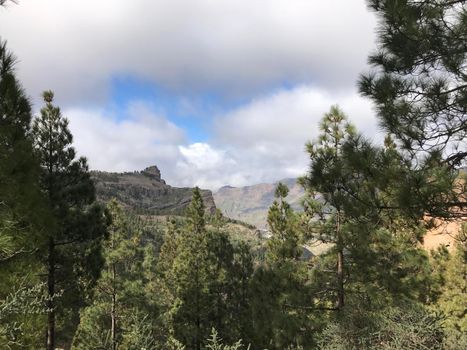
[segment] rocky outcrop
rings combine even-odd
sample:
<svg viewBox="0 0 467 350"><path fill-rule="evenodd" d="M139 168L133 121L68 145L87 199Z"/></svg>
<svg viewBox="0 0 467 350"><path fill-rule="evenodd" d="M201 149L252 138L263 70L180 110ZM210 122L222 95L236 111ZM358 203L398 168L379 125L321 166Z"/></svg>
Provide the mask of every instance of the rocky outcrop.
<svg viewBox="0 0 467 350"><path fill-rule="evenodd" d="M191 200L193 188L183 188L173 187L167 184L161 177L161 173L157 166L151 166L141 171L118 173L114 173L98 171L92 171L92 177L95 183L98 200L105 202L115 198L124 206L140 214L153 215L183 215ZM201 190L207 212L213 213L216 208L211 190Z"/></svg>

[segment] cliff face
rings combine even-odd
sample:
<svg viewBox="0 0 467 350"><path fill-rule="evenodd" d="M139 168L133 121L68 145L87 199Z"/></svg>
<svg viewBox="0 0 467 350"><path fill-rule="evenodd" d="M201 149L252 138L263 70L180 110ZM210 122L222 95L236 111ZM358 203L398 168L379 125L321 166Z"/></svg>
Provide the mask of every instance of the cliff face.
<svg viewBox="0 0 467 350"><path fill-rule="evenodd" d="M141 171L118 173L113 173L98 171L92 171L92 177L95 183L97 196L98 200L105 202L115 197L122 205L141 214L156 215L183 215L186 208L190 203L192 195L192 188L179 188L170 186L161 178L161 174L157 166L151 166ZM211 190L201 190L207 212L213 213L216 208Z"/></svg>

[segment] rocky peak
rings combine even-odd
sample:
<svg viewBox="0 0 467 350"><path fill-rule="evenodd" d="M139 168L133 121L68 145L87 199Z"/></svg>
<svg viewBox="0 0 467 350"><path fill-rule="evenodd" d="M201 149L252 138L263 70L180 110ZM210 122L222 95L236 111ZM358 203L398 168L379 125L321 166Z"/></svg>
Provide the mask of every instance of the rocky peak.
<svg viewBox="0 0 467 350"><path fill-rule="evenodd" d="M163 182L161 179L161 173L157 166L153 165L155 166L150 166L146 168L142 171L142 174L146 176L159 182Z"/></svg>
<svg viewBox="0 0 467 350"><path fill-rule="evenodd" d="M186 210L190 203L192 198L192 188L179 188L168 185L161 178L161 173L157 166L150 166L141 171L128 172L122 173L110 173L99 171L92 172L92 177L95 183L97 196L100 201L106 202L114 198L118 200L124 207L132 209L138 214L151 215L184 215ZM214 214L216 208L211 190L201 190L207 213Z"/></svg>

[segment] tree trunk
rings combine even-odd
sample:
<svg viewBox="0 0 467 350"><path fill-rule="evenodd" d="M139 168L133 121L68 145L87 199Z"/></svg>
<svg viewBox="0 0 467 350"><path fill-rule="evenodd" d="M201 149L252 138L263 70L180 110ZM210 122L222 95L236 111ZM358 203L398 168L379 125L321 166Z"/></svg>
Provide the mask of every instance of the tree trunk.
<svg viewBox="0 0 467 350"><path fill-rule="evenodd" d="M116 265L112 264L112 277L113 281L112 294L111 316L111 332L112 346L112 350L116 350L117 349L116 328L116 296L115 281L116 275L115 266Z"/></svg>
<svg viewBox="0 0 467 350"><path fill-rule="evenodd" d="M195 342L196 350L201 350L201 334L200 309L200 298L199 291L200 287L199 282L199 267L197 262L196 264L196 271L195 276L196 290L195 294L196 312L196 340Z"/></svg>
<svg viewBox="0 0 467 350"><path fill-rule="evenodd" d="M337 276L338 292L338 296L336 308L340 311L344 305L344 259L343 246L342 237L340 229L340 212L338 211L336 215L336 223L337 245L338 250L337 255Z"/></svg>
<svg viewBox="0 0 467 350"><path fill-rule="evenodd" d="M117 341L116 336L117 338L116 321L117 323L116 316L116 301L117 297L116 280L116 267L114 262L111 265L112 290L111 319L111 332L112 350L117 350ZM111 241L111 247L113 253L115 250L115 232L112 232Z"/></svg>
<svg viewBox="0 0 467 350"><path fill-rule="evenodd" d="M53 237L49 239L48 256L48 277L47 281L48 293L47 307L48 311L47 334L46 341L46 350L55 350L55 305L54 301L55 293L55 252L54 248L55 248Z"/></svg>
<svg viewBox="0 0 467 350"><path fill-rule="evenodd" d="M343 273L344 267L344 259L343 250L339 248L338 255L337 270L338 288L338 292L337 309L340 310L343 308L344 304L344 271Z"/></svg>

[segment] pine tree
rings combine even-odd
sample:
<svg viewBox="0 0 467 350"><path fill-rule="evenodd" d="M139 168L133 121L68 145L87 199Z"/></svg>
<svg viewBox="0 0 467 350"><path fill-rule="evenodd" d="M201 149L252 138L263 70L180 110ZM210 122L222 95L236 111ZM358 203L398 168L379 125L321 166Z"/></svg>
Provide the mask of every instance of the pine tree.
<svg viewBox="0 0 467 350"><path fill-rule="evenodd" d="M412 174L410 164L399 153L388 137L385 148L376 147L355 133L351 127L346 133L344 118L339 117L340 126L328 127L328 117L322 125L324 133L319 142L308 146L311 162L309 174L301 180L309 194L305 207L306 231L311 240L331 244L330 249L318 259L317 266L313 270L315 284L314 293L322 296L317 299L319 308L342 310L348 290L352 296L352 303L356 302L376 306L403 298L422 300L430 280L427 254L419 248L425 229L421 223L424 211L414 210L406 210L399 204L404 200L410 201L413 193L409 192ZM327 271L336 268L335 279L330 280ZM329 307L331 299L335 298L334 306Z"/></svg>
<svg viewBox="0 0 467 350"><path fill-rule="evenodd" d="M345 143L355 136L355 131L345 115L337 106L332 106L330 112L325 114L320 126L322 133L316 142L307 144L307 149L311 159L310 173L301 180L312 197L321 196L318 201L309 202L310 208L316 211L310 215L313 217L317 215L322 219L322 226L318 234L323 242L335 244L336 255L337 299L335 306L338 311L344 307L345 297L344 282L345 266L344 249L345 245L342 225L346 219L344 215L344 203L343 184L348 176L342 163L342 149Z"/></svg>
<svg viewBox="0 0 467 350"><path fill-rule="evenodd" d="M253 335L254 331L253 326L252 299L252 290L251 286L254 270L254 257L250 246L244 242L240 242L234 248L233 272L231 274L232 293L231 298L228 302L228 306L232 315L232 320L230 323L230 334L237 339L242 339L246 343L251 343L253 339Z"/></svg>
<svg viewBox="0 0 467 350"><path fill-rule="evenodd" d="M272 237L267 241L268 245L267 258L271 263L276 262L283 262L290 259L297 260L301 254L301 249L298 243L299 241L299 233L298 218L292 209L289 203L286 202L285 198L287 197L289 190L286 185L279 183L275 191L275 200L270 208L268 212L268 224L272 234Z"/></svg>
<svg viewBox="0 0 467 350"><path fill-rule="evenodd" d="M32 116L30 104L22 88L15 75L15 58L8 50L5 42L0 41L0 281L0 301L19 300L16 296L22 291L31 291L28 295L30 304L34 298L40 298L40 290L39 286L36 251L43 247L45 237L44 232L45 228L54 225L47 202L40 192L39 181L39 164L33 152L30 125ZM42 316L38 313L19 304L12 308L0 303L0 308L5 307L10 310L23 310L12 313L8 312L7 317L0 317L0 338L6 337L7 342L12 341L16 344L36 346L42 337L33 326ZM14 332L5 331L14 328Z"/></svg>
<svg viewBox="0 0 467 350"><path fill-rule="evenodd" d="M191 203L187 210L187 217L188 223L177 241L176 251L171 269L164 274L165 281L172 284L170 290L174 299L168 307L168 312L173 331L174 337L190 349L200 350L204 341L209 333L209 313L211 308L208 289L209 263L207 240L207 233L205 225L205 209L199 188L194 188ZM167 251L164 244L162 251ZM161 260L161 264L166 263Z"/></svg>
<svg viewBox="0 0 467 350"><path fill-rule="evenodd" d="M92 304L84 309L81 314L79 327L73 341L73 349L103 348L113 350L120 348L130 348L145 339L148 334L152 334L152 325L153 321L151 311L144 289L144 275L142 265L144 257L141 239L142 233L136 222L132 222L117 202L113 199L107 206L109 218L111 222L108 227L108 237L103 243L103 254L105 261L103 271L96 285ZM138 334L137 326L143 327Z"/></svg>
<svg viewBox="0 0 467 350"><path fill-rule="evenodd" d="M405 157L411 161L412 172L406 187L413 193L417 193L409 203L403 202L397 204L409 211L417 210L434 217L452 218L463 217L467 203L464 183L455 180L458 174L457 169L466 165L467 153L467 80L464 70L467 58L467 48L465 39L467 34L466 0L448 2L436 0L424 1L368 0L370 8L375 11L380 20L378 31L378 51L369 58L370 64L375 68L372 73L362 76L359 81L361 94L370 97L375 104L378 117L383 128L392 135L405 152Z"/></svg>
<svg viewBox="0 0 467 350"><path fill-rule="evenodd" d="M258 348L283 349L293 345L302 346L310 346L314 340L310 333L315 323L309 312L308 270L306 261L301 261L302 251L300 244L301 233L299 215L293 211L290 205L286 200L288 189L286 185L279 183L275 192L275 199L268 212L268 220L271 236L265 244L266 253L264 261L256 268L250 282L250 290L249 295L253 334L249 334L248 341Z"/></svg>
<svg viewBox="0 0 467 350"><path fill-rule="evenodd" d="M250 333L251 329L246 332L244 326L250 320L244 320L240 317L247 314L249 306L249 281L252 271L251 256L246 246L237 251L229 240L228 233L224 230L222 218L210 218L213 226L207 224L204 205L199 188L195 188L190 206L188 207L186 220L181 220L178 224L173 220L169 224L156 268L159 275L158 288L153 288L153 293L161 299L163 323L168 325L166 347L174 340L183 344L188 349L203 349L212 328L218 329L223 338L229 341L235 341L242 335Z"/></svg>
<svg viewBox="0 0 467 350"><path fill-rule="evenodd" d="M15 60L12 54L7 50L5 42L0 42L0 165L0 198L2 198L0 208L0 240L2 244L0 250L0 263L4 263L17 254L26 251L23 247L32 237L33 231L41 229L41 216L45 215L45 210L40 210L46 205L40 196L39 187L39 169L37 160L35 159L30 134L31 108L28 100L14 73L14 66ZM26 238L21 232L26 229L30 233ZM23 241L17 239L23 236Z"/></svg>
<svg viewBox="0 0 467 350"><path fill-rule="evenodd" d="M57 316L63 317L67 309L71 314L73 319L66 320L66 325L73 328L77 321L77 308L83 305L83 295L97 277L101 267L100 242L105 232L102 209L96 204L94 186L90 177L88 166L85 158L75 159L76 154L72 145L72 136L68 128L68 120L62 116L59 108L53 105L53 93L47 90L43 95L45 103L45 107L41 109L41 114L33 121L33 133L36 151L40 160L41 170L41 186L49 201L57 225L49 229L47 247L44 259L46 269L48 297L47 350L55 349L56 343L56 324ZM55 295L63 290L61 298L56 300ZM66 338L69 336L64 330L61 334Z"/></svg>
<svg viewBox="0 0 467 350"><path fill-rule="evenodd" d="M433 292L430 301L432 309L444 315L444 328L448 336L447 342L449 346L454 343L467 345L467 315L465 311L465 302L467 295L467 224L463 223L456 238L454 249L450 252L445 246L438 247L437 250L431 252L432 258L432 264L435 284L432 286Z"/></svg>
<svg viewBox="0 0 467 350"><path fill-rule="evenodd" d="M212 300L211 305L211 309L209 313L209 319L211 319L216 330L222 334L224 339L229 340L237 340L236 335L231 336L234 318L234 311L229 307L233 297L233 279L234 249L229 240L227 233L223 231L219 227L215 229L208 229L207 236L207 248L209 256L210 266L208 283L209 297Z"/></svg>
<svg viewBox="0 0 467 350"><path fill-rule="evenodd" d="M467 112L467 80L464 69L467 57L467 45L465 39L467 35L467 15L466 1L445 1L435 0L425 1L369 0L368 4L380 19L378 31L378 51L368 59L377 72L360 77L360 89L363 95L370 97L375 103L382 126L399 140L406 149L414 151L425 151L442 150L446 156L445 161L452 165L459 165L465 162L467 155L467 125L465 116Z"/></svg>

